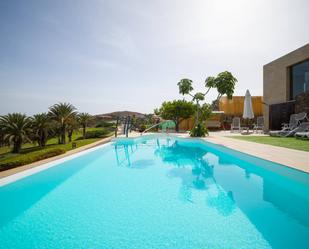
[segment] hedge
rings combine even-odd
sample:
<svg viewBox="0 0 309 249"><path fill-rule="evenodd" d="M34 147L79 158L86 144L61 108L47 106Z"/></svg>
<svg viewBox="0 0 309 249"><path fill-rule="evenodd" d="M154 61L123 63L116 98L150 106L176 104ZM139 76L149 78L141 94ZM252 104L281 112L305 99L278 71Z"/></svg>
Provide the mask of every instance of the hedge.
<svg viewBox="0 0 309 249"><path fill-rule="evenodd" d="M98 128L103 127L104 128L108 128L116 126L115 125L115 123L111 122L99 121L95 127Z"/></svg>
<svg viewBox="0 0 309 249"><path fill-rule="evenodd" d="M101 130L87 131L85 135L86 140L87 139L92 138L100 138L107 135L109 132L107 130L103 129Z"/></svg>
<svg viewBox="0 0 309 249"><path fill-rule="evenodd" d="M31 163L48 158L62 154L66 153L65 149L59 148L53 148L49 149L45 149L37 151L31 152L25 154L21 154L17 156L8 158L3 160L4 161L0 161L0 171L2 171L13 168Z"/></svg>

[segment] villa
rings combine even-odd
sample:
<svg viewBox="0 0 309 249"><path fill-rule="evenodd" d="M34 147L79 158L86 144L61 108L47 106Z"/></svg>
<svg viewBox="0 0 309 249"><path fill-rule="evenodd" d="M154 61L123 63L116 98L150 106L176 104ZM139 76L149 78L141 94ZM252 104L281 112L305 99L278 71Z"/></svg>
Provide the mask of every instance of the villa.
<svg viewBox="0 0 309 249"><path fill-rule="evenodd" d="M263 87L264 109L265 130L280 130L282 123L288 123L289 121L290 115L294 113L305 112L309 113L309 43L265 65L263 69Z"/></svg>
<svg viewBox="0 0 309 249"><path fill-rule="evenodd" d="M114 248L143 249L251 248L268 249L272 248L307 249L309 244L309 139L305 138L309 131L293 133L291 137L271 137L263 132L263 117L270 117L265 130L277 128L274 123L287 120L290 115L296 112L303 112L307 118L307 94L308 60L294 65L288 67L280 60L264 66L264 96L251 96L247 89L245 96L220 96L212 107L206 103L202 105L194 104L197 95L203 101L204 95L200 93L195 94L193 101L180 100L166 101L152 114L145 115L136 112L122 111L93 116L85 112L78 113L71 103L57 103L50 107L48 112L29 117L19 113L10 113L0 117L0 200L1 204L0 221L0 248L16 249L51 248ZM235 79L230 72L224 71L211 79L231 86L233 92ZM286 69L291 77L288 88L277 79ZM184 78L177 87L193 90L192 81ZM291 90L285 97L280 96L287 88ZM298 122L295 129L307 124ZM293 128L285 128L290 135ZM286 103L276 103L284 98ZM53 131L53 127L64 128ZM9 135L15 139L8 140ZM292 137L298 134L301 138ZM180 129L176 129L177 121Z"/></svg>
<svg viewBox="0 0 309 249"><path fill-rule="evenodd" d="M309 43L308 20L309 0L251 1L236 0L170 1L105 1L0 0L0 249L309 249ZM304 44L305 45L277 59L281 55Z"/></svg>

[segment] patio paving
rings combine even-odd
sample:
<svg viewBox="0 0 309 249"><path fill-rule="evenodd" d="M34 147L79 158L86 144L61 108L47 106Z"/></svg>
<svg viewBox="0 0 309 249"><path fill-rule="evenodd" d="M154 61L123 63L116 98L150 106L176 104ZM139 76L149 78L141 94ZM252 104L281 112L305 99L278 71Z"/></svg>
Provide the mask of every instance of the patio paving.
<svg viewBox="0 0 309 249"><path fill-rule="evenodd" d="M217 144L225 146L232 149L236 150L261 158L285 165L289 167L303 171L309 173L309 152L297 150L281 147L270 145L246 141L230 138L227 136L243 136L238 133L232 133L229 131L220 131L218 132L210 132L209 136L204 139L208 141ZM267 136L267 135L255 133L247 136Z"/></svg>

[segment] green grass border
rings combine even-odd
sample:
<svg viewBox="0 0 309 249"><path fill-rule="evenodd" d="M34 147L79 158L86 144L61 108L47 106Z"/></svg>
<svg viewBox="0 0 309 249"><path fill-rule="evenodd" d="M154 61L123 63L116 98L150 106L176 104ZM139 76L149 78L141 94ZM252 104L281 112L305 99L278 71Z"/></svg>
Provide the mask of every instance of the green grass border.
<svg viewBox="0 0 309 249"><path fill-rule="evenodd" d="M281 137L261 136L226 136L226 137L240 140L245 141L253 142L262 144L266 144L281 147L292 149L309 152L309 140L305 140L297 139L294 137Z"/></svg>
<svg viewBox="0 0 309 249"><path fill-rule="evenodd" d="M11 152L12 148L8 147L0 147L0 172L9 169L14 168L38 161L55 156L62 154L73 149L79 148L84 146L98 141L111 136L115 133L113 132L109 132L101 137L95 138L82 139L82 135L81 132L75 132L72 138L72 142L68 142L65 144L58 144L57 138L53 138L49 140L46 146L42 148L35 144L28 143L23 145L21 152L17 154ZM102 128L89 128L88 131L93 132L102 130ZM71 146L75 142L76 147Z"/></svg>

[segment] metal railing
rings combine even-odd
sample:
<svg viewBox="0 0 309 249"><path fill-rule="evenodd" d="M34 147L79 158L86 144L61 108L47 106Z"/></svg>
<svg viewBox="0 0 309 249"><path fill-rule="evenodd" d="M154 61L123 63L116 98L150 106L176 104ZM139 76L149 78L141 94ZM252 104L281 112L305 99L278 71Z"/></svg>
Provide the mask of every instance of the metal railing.
<svg viewBox="0 0 309 249"><path fill-rule="evenodd" d="M161 122L160 122L148 128L142 132L141 131L141 135L142 135L148 131L164 123L171 121L172 120L166 120Z"/></svg>

